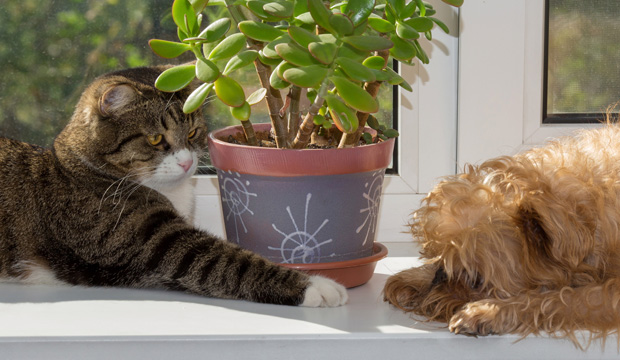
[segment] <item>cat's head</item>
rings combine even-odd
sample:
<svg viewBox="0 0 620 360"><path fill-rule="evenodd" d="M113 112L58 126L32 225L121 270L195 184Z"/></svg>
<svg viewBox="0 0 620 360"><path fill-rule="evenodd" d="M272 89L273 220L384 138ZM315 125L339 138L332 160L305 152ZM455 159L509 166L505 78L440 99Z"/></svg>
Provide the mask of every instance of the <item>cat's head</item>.
<svg viewBox="0 0 620 360"><path fill-rule="evenodd" d="M176 93L161 92L154 87L155 80L166 66L129 69L106 74L96 79L84 92L70 122L56 140L54 146L58 155L79 160L91 168L119 178L125 177L155 188L174 186L190 177L196 170L199 155L206 145L207 129L201 112L197 111L191 114L184 114L182 110L184 101L193 89L191 85Z"/></svg>

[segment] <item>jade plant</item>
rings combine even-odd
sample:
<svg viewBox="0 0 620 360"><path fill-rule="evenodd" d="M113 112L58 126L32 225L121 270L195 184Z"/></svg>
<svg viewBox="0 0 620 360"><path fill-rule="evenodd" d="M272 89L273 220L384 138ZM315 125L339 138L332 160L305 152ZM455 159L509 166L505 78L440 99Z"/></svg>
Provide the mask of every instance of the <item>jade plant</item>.
<svg viewBox="0 0 620 360"><path fill-rule="evenodd" d="M169 68L160 75L155 85L160 90L173 92L182 89L197 78L201 83L186 100L183 111L190 114L200 108L213 91L217 99L229 107L232 114L243 126L247 144L256 145L257 139L250 120L252 106L265 98L277 147L302 149L308 145L312 135L338 133L338 147L352 147L362 142L381 141L399 134L379 124L371 114L380 110L376 97L382 84L398 85L411 92L411 85L388 66L390 57L411 66L416 58L426 64L430 60L419 42L424 38L430 41L435 25L448 34L449 28L434 16L433 6L420 0L386 0L360 0L340 1L304 0L173 0L172 17L177 26L179 42L154 39L149 42L151 49L162 58L175 58L188 51L195 55L196 61ZM248 97L234 77L237 71L247 66L254 66L262 87ZM227 9L228 16L206 24L202 13L206 6L221 6ZM375 138L363 132L366 125L374 128L379 135ZM305 110L300 107L302 96L307 96L310 105ZM452 6L461 6L464 0L442 0Z"/></svg>

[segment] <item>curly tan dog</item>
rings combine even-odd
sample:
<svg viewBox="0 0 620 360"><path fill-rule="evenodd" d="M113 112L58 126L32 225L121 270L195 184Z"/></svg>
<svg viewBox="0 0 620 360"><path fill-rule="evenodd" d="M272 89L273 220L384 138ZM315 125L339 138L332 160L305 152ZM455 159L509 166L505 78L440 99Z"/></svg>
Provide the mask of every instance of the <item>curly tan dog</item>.
<svg viewBox="0 0 620 360"><path fill-rule="evenodd" d="M553 336L570 338L577 343L575 330L589 330L591 338L602 338L620 329L620 127L609 125L599 129L583 131L574 137L567 137L515 156L492 159L478 166L468 166L465 172L448 178L437 185L424 200L423 207L415 212L411 230L420 243L424 266L403 271L389 278L384 289L385 299L402 310L425 316L431 320L448 322L451 332L473 335L513 333L524 335L546 332Z"/></svg>

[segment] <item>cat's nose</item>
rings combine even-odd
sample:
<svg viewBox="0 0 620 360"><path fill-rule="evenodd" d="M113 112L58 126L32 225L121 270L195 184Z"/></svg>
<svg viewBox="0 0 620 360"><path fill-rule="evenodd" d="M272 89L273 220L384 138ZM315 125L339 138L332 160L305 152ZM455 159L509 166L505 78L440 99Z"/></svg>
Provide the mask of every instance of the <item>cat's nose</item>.
<svg viewBox="0 0 620 360"><path fill-rule="evenodd" d="M193 159L189 159L181 161L178 162L178 165L183 168L185 172L188 172L191 167L192 167L193 163Z"/></svg>

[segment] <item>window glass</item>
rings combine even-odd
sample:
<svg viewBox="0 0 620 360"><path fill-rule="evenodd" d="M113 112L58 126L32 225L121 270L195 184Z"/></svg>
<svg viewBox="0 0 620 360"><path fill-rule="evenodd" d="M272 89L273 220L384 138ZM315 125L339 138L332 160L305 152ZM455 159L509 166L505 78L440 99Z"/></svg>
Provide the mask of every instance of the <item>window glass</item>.
<svg viewBox="0 0 620 360"><path fill-rule="evenodd" d="M547 42L546 70L545 123L566 123L597 122L602 118L608 107L620 100L620 43L617 38L620 33L620 0L547 0Z"/></svg>

